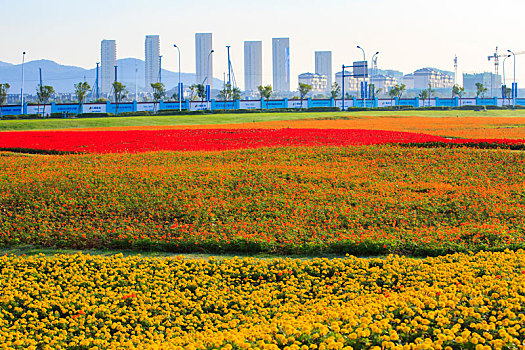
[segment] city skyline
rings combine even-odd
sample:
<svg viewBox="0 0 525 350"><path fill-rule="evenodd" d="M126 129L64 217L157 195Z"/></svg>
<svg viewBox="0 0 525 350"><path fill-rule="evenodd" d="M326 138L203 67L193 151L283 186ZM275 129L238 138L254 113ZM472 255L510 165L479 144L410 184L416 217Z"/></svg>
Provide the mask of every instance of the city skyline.
<svg viewBox="0 0 525 350"><path fill-rule="evenodd" d="M3 38L0 60L18 65L21 61L21 51L27 51L26 60L49 59L68 65L93 68L98 61L100 40L110 37L118 42L119 57L144 57L143 36L153 33L160 34L164 68L178 70L178 58L173 43L181 48L181 67L184 72L193 72L195 65L194 32L212 32L214 36L215 77L222 77L227 68L226 45L231 45L231 57L239 85L244 87L243 42L253 40L263 41L263 84L272 84L271 55L271 38L276 37L290 37L291 65L291 88L296 87L298 74L314 71L312 55L316 51L333 51L333 72L340 70L341 64L350 64L362 56L356 45L362 46L369 55L379 50L378 67L412 72L422 67L432 67L452 71L454 55L459 59L459 77L464 72L493 72L494 64L486 59L498 45L502 54L508 49L520 51L525 49L521 34L520 14L525 6L509 0L502 0L496 8L487 1L471 1L457 2L445 0L436 6L411 0L401 0L393 4L385 0L365 2L361 0L350 1L334 0L323 5L308 0L299 8L291 1L269 1L265 6L237 1L228 0L220 4L202 0L179 4L174 4L163 0L145 4L132 0L124 6L119 2L94 0L89 6L78 12L78 4L57 0L49 3L28 0L18 3L10 2L4 6L0 14L7 35ZM525 56L517 57L517 77L519 81L525 81ZM513 77L513 62L510 58L506 63L507 81ZM230 18L232 11L248 14ZM20 18L24 18L24 30L20 30ZM106 9L102 12L97 10L102 6ZM69 28L80 28L76 32ZM489 5L492 11L485 11Z"/></svg>

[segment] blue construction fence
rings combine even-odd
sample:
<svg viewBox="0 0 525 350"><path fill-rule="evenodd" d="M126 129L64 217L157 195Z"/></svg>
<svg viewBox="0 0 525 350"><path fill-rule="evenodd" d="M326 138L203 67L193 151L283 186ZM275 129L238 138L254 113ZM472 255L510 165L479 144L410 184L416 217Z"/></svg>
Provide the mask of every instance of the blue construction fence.
<svg viewBox="0 0 525 350"><path fill-rule="evenodd" d="M220 110L253 109L301 108L326 107L338 107L344 109L355 107L380 108L399 106L410 106L415 108L426 107L451 107L474 106L506 106L513 105L512 99L492 98L436 98L424 100L417 98L397 99L371 99L365 100L353 98L344 100L338 99L313 99L309 98L304 100L292 99L266 100L246 100L224 101L215 100L207 101L192 101L186 100L181 102L180 109L193 111L198 110ZM109 113L117 114L117 104L109 102L103 103L65 104L52 103L47 105L35 105L31 104L17 105L6 105L1 108L1 115L17 115L38 114L42 115L61 114ZM161 101L157 103L132 101L134 102L118 103L118 113L127 112L139 112L143 111L152 112L163 110L179 110L179 102L167 102ZM525 106L525 98L517 98L514 105Z"/></svg>

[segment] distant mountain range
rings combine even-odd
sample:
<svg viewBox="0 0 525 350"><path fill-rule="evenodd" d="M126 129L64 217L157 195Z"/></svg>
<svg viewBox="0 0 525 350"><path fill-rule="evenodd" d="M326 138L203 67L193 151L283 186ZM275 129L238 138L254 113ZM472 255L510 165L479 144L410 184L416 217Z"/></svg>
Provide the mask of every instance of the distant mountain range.
<svg viewBox="0 0 525 350"><path fill-rule="evenodd" d="M53 86L56 92L61 93L70 93L74 92L74 84L83 81L87 81L91 86L95 86L96 72L96 68L88 70L80 67L62 65L50 60L37 60L24 63L24 92L31 94L35 94L39 81L39 68L42 68L43 84ZM135 70L137 67L137 83L139 91L145 91L145 63L143 60L132 58L117 59L118 71L118 80L122 82L127 86L129 91L133 92L135 88ZM21 64L16 65L0 61L0 83L9 83L11 87L9 91L10 94L19 93L21 88ZM167 90L175 88L178 82L178 72L162 69L162 80ZM181 79L184 85L190 85L195 83L196 75L193 73L181 73ZM214 87L218 88L222 87L222 80L214 78Z"/></svg>

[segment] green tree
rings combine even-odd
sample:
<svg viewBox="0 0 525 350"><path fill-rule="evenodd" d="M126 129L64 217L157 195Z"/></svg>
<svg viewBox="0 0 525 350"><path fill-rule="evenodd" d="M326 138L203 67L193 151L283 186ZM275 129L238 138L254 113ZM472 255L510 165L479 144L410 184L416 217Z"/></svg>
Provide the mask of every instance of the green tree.
<svg viewBox="0 0 525 350"><path fill-rule="evenodd" d="M75 95L79 104L79 107L78 114L82 114L81 107L81 106L84 102L87 94L91 89L90 85L86 82L80 82L76 84L74 84L75 91Z"/></svg>
<svg viewBox="0 0 525 350"><path fill-rule="evenodd" d="M430 107L430 100L432 96L435 91L433 88L432 90L432 86L429 82L427 90L428 91L428 95L429 105Z"/></svg>
<svg viewBox="0 0 525 350"><path fill-rule="evenodd" d="M195 98L197 94L197 84L193 84L189 86L190 90L190 101L193 101Z"/></svg>
<svg viewBox="0 0 525 350"><path fill-rule="evenodd" d="M128 91L127 91L126 87L123 83L116 81L112 84L115 100L116 106L116 110L115 114L118 115L118 109L119 105L127 96Z"/></svg>
<svg viewBox="0 0 525 350"><path fill-rule="evenodd" d="M508 103L509 105L511 104L512 94L512 88L506 87L505 87L503 92L504 98L506 98L508 99Z"/></svg>
<svg viewBox="0 0 525 350"><path fill-rule="evenodd" d="M160 82L156 82L156 83L150 83L152 89L153 89L154 107L154 111L156 114L157 108L157 103L161 100L166 96L166 91L165 86L164 84Z"/></svg>
<svg viewBox="0 0 525 350"><path fill-rule="evenodd" d="M268 108L268 102L273 92L272 86L271 85L267 85L265 86L258 86L258 90L261 97L261 110L263 107L263 102L266 98L267 104L267 110Z"/></svg>
<svg viewBox="0 0 525 350"><path fill-rule="evenodd" d="M171 100L175 101L179 101L179 94L178 92L174 92L171 96Z"/></svg>
<svg viewBox="0 0 525 350"><path fill-rule="evenodd" d="M2 83L4 84L0 84L0 120L3 116L3 106L6 102L7 98L7 93L10 87L11 86L7 83Z"/></svg>
<svg viewBox="0 0 525 350"><path fill-rule="evenodd" d="M334 82L331 87L331 98L335 100L336 99L339 97L341 90L341 89L340 85L336 82Z"/></svg>
<svg viewBox="0 0 525 350"><path fill-rule="evenodd" d="M419 96L418 94L419 99L423 101L423 108L425 104L425 101L428 97L428 92L425 88L424 90L420 91Z"/></svg>
<svg viewBox="0 0 525 350"><path fill-rule="evenodd" d="M45 114L45 106L49 101L51 97L55 92L53 87L45 85L46 86L38 85L37 90L37 97L39 102L39 106L41 102L43 104L43 108L42 115L44 118Z"/></svg>
<svg viewBox="0 0 525 350"><path fill-rule="evenodd" d="M388 92L389 97L390 95L391 101L391 105L393 105L393 100L398 96L399 92L399 85L396 84L396 85L390 87L389 91Z"/></svg>
<svg viewBox="0 0 525 350"><path fill-rule="evenodd" d="M303 100L312 89L312 86L308 84L300 83L299 82L298 90L300 95L301 105L301 110L303 107Z"/></svg>
<svg viewBox="0 0 525 350"><path fill-rule="evenodd" d="M484 87L484 85L483 84L478 82L478 83L475 84L477 90L476 91L476 97L481 97L482 104L483 106L483 100L484 96L488 89Z"/></svg>
<svg viewBox="0 0 525 350"><path fill-rule="evenodd" d="M197 97L201 99L201 102L203 102L206 97L206 93L205 86L202 84L197 84L196 87L196 93Z"/></svg>
<svg viewBox="0 0 525 350"><path fill-rule="evenodd" d="M240 100L241 96L241 92L240 88L236 87L234 87L231 91L231 96L232 100Z"/></svg>
<svg viewBox="0 0 525 350"><path fill-rule="evenodd" d="M459 100L459 106L461 106L461 103L462 97L465 93L465 92L464 88L456 84L456 85L453 86L452 91L452 97L458 96Z"/></svg>

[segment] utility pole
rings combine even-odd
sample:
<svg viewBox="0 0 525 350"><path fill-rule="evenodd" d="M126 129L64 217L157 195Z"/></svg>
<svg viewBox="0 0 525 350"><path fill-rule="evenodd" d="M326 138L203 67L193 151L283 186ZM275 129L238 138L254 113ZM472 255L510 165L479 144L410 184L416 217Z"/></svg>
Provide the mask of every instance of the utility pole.
<svg viewBox="0 0 525 350"><path fill-rule="evenodd" d="M367 90L365 81L366 77L365 70L367 70L368 67L366 59L366 55L364 49L358 45L357 48L361 50L363 54L363 61L365 66L361 68L363 68L363 79L362 92L363 108L366 108L366 99L365 101L366 95L366 90Z"/></svg>
<svg viewBox="0 0 525 350"><path fill-rule="evenodd" d="M23 54L22 63L22 74L21 91L21 114L23 114L24 99L23 95L24 85L24 68L25 56L26 52L24 50Z"/></svg>
<svg viewBox="0 0 525 350"><path fill-rule="evenodd" d="M159 79L158 79L161 84L162 82L162 72L161 74L162 68L162 57L160 54L159 59L159 70L158 75Z"/></svg>
<svg viewBox="0 0 525 350"><path fill-rule="evenodd" d="M98 101L99 97L99 66L100 62L97 62L96 65L96 75L95 90L96 98Z"/></svg>
<svg viewBox="0 0 525 350"><path fill-rule="evenodd" d="M227 80L229 85L231 86L231 68L230 51L230 46L226 46L227 50L228 68L228 80Z"/></svg>
<svg viewBox="0 0 525 350"><path fill-rule="evenodd" d="M138 66L136 60L135 63L135 101L138 101Z"/></svg>

